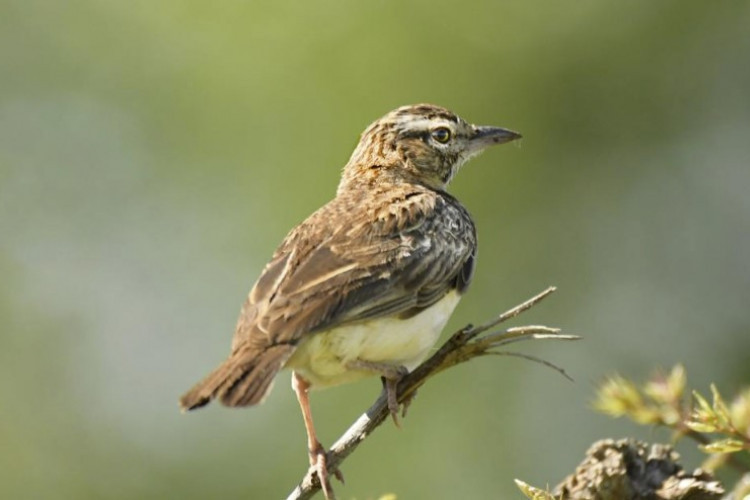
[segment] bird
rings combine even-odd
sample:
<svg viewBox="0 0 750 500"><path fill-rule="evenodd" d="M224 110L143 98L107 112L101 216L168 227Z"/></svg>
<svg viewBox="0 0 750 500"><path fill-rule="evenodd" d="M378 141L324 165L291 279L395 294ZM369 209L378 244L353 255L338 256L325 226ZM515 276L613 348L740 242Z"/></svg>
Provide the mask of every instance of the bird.
<svg viewBox="0 0 750 500"><path fill-rule="evenodd" d="M288 233L259 276L242 306L228 356L219 366L178 400L182 411L197 409L216 399L228 407L245 407L263 403L279 370L291 369L293 385L306 427L309 459L316 472L326 498L333 498L329 472L344 480L339 471L328 471L326 451L315 433L309 401L309 391L380 375L383 380L389 410L398 426L398 381L426 358L458 303L473 279L477 250L476 227L467 209L445 189L463 164L489 147L521 138L521 134L505 128L473 125L445 108L428 103L398 107L366 127L343 170L335 197Z"/></svg>

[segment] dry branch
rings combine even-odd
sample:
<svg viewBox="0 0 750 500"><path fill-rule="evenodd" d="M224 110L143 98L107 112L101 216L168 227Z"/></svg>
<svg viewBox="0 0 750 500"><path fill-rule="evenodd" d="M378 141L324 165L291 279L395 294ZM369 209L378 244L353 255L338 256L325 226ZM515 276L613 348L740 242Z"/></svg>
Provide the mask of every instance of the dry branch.
<svg viewBox="0 0 750 500"><path fill-rule="evenodd" d="M530 340L578 340L578 336L561 334L559 329L542 326L529 326L508 328L503 330L493 330L500 324L511 319L532 307L555 291L556 287L549 287L544 291L484 324L477 326L468 325L451 336L439 350L401 380L398 385L398 402L409 401L414 392L433 376L446 369L479 356L490 354L499 354L523 357L541 363L554 369L570 379L563 369L543 360L524 354L494 350L515 342ZM333 444L328 455L328 470L336 470L346 457L351 454L364 439L388 417L389 412L384 391L371 407L355 421L353 425ZM312 466L286 500L301 500L311 498L320 488L320 483Z"/></svg>

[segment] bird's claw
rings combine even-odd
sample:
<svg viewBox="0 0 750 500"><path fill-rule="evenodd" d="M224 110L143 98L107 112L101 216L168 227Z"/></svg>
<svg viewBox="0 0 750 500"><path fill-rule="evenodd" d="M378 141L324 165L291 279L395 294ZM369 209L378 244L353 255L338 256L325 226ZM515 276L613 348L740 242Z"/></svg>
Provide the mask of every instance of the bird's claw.
<svg viewBox="0 0 750 500"><path fill-rule="evenodd" d="M318 442L318 446L313 450L310 450L310 463L317 475L326 500L335 500L335 495L329 479L329 473L331 473L343 484L345 484L343 473L337 468L329 471L328 464L328 455L325 449Z"/></svg>
<svg viewBox="0 0 750 500"><path fill-rule="evenodd" d="M401 428L400 420L398 415L403 403L403 410L401 414L402 418L406 416L406 411L413 398L414 393L409 394L402 404L398 402L398 383L408 374L408 370L402 366L397 366L389 376L384 376L384 384L386 393L388 409L397 428Z"/></svg>

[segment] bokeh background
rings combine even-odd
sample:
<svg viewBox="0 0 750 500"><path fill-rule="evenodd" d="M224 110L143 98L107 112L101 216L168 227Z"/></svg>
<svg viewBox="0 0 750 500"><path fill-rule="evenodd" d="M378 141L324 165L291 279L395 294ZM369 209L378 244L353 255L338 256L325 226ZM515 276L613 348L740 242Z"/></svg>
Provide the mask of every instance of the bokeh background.
<svg viewBox="0 0 750 500"><path fill-rule="evenodd" d="M516 322L552 324L585 336L584 342L523 345L519 349L562 365L577 380L572 384L547 368L511 358L486 358L448 371L423 388L401 431L384 425L344 465L348 485L336 487L341 498L374 499L390 491L402 498L521 498L512 481L516 476L536 485L554 484L574 468L592 440L630 436L667 441L668 434L606 418L589 409L596 383L613 371L639 379L681 361L687 368L690 386L705 391L712 380L728 395L750 380L750 3L729 1L485 1L147 2L2 0L0 6L0 496L4 498L281 498L291 491L307 466L303 425L285 373L263 407L240 412L215 406L186 416L179 413L176 399L226 355L240 303L275 247L291 227L333 196L340 171L365 125L393 108L409 103L434 101L476 123L506 126L524 133L523 143L494 149L464 168L451 188L476 217L481 249L474 286L458 309L448 329L487 319L554 283L560 291ZM375 398L381 387L376 379L314 394L313 407L322 440L329 445ZM688 468L702 458L681 445Z"/></svg>

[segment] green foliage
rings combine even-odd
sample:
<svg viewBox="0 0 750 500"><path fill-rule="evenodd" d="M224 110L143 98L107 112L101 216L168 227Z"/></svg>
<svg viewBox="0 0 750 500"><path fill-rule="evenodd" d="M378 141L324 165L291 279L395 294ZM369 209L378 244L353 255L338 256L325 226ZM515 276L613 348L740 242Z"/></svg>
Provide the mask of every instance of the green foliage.
<svg viewBox="0 0 750 500"><path fill-rule="evenodd" d="M672 426L680 422L685 411L683 404L683 395L686 382L685 369L680 365L676 365L668 376L656 375L640 388L635 383L619 375L610 376L600 387L593 407L601 412L614 417L627 416L639 424L652 424Z"/></svg>
<svg viewBox="0 0 750 500"><path fill-rule="evenodd" d="M744 389L728 405L715 384L710 385L712 402L697 391L692 391L692 398L685 396L686 374L683 365L676 365L668 375L656 374L644 384L639 385L619 375L611 376L600 385L593 405L598 411L614 417L626 416L639 424L662 425L674 430L676 438L687 436L699 442L699 448L707 453L717 455L703 465L711 469L725 462L722 455L750 451L750 388Z"/></svg>
<svg viewBox="0 0 750 500"><path fill-rule="evenodd" d="M530 485L516 478L515 482L518 487L521 491L528 499L533 500L560 500L547 490L544 490Z"/></svg>

